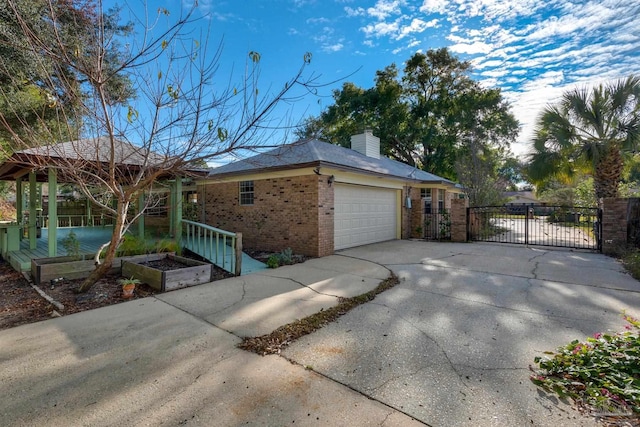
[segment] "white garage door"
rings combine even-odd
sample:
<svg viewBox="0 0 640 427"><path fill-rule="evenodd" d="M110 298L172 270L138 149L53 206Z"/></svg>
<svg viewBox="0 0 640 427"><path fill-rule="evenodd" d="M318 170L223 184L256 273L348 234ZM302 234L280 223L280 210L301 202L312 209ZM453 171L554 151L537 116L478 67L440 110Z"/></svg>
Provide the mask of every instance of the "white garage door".
<svg viewBox="0 0 640 427"><path fill-rule="evenodd" d="M334 192L335 223L334 228L334 246L335 250L394 239L396 238L397 209L396 190L383 189L371 187L340 184L336 184Z"/></svg>

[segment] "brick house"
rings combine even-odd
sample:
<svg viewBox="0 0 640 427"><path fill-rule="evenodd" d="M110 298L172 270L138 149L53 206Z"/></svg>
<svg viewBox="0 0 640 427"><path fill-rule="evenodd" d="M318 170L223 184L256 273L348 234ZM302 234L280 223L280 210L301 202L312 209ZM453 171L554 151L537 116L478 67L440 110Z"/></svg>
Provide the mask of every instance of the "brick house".
<svg viewBox="0 0 640 427"><path fill-rule="evenodd" d="M243 233L244 248L278 252L289 247L296 253L319 257L333 254L335 250L394 239L414 237L420 231L425 211L435 212L450 207L450 200L462 193L462 189L453 182L394 160L380 156L380 140L369 131L351 138L352 150L313 139L308 139L285 145L268 152L214 169L198 186L198 199L202 201L201 221L218 228Z"/></svg>

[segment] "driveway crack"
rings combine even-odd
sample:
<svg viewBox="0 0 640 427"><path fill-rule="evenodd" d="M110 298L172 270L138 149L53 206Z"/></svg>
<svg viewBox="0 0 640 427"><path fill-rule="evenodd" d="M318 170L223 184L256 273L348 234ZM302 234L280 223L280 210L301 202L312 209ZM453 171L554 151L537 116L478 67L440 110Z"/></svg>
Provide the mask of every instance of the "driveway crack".
<svg viewBox="0 0 640 427"><path fill-rule="evenodd" d="M283 280L287 280L292 282L302 287L306 288L319 295L337 298L341 298L341 296L327 293L321 292L315 289L311 286L289 277L282 277L273 275L269 275L266 277L270 277Z"/></svg>
<svg viewBox="0 0 640 427"><path fill-rule="evenodd" d="M397 309L379 304L376 304L375 301L369 303L374 304L382 306L397 313L398 317L415 329L428 340L434 343L438 349L444 357L452 370L458 377L461 383L467 388L469 387L464 380L463 375L456 369L456 365L453 363L445 349L441 346L439 342L416 324L399 313ZM398 376L398 378L402 377L409 375L414 375L424 369L423 367L415 372ZM377 390L385 384L383 384L373 389ZM385 383L391 380L389 378ZM397 378L391 378L396 380Z"/></svg>

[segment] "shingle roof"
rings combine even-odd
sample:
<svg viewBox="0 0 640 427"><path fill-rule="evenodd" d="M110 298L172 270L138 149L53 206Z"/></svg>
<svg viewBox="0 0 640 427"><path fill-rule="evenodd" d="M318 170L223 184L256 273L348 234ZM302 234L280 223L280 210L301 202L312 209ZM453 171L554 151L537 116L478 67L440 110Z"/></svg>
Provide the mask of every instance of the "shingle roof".
<svg viewBox="0 0 640 427"><path fill-rule="evenodd" d="M23 150L16 152L17 155L23 154L47 157L52 158L63 158L73 160L83 160L107 163L111 161L112 154L109 137L103 137L83 139L50 145L46 145ZM167 161L166 157L120 140L115 140L113 152L115 164L129 165L158 164Z"/></svg>
<svg viewBox="0 0 640 427"><path fill-rule="evenodd" d="M314 139L306 139L279 147L267 152L213 169L210 173L209 177L218 177L234 175L240 175L262 171L306 167L314 165L327 166L369 174L398 178L407 181L442 183L455 186L454 182L430 173L397 161L382 157L378 159L372 158L353 150Z"/></svg>

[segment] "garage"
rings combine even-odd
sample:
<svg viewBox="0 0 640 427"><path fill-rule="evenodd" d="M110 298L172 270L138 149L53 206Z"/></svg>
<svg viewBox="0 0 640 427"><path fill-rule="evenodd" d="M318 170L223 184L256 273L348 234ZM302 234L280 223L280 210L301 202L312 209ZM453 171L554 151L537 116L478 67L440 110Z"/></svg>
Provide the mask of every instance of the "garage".
<svg viewBox="0 0 640 427"><path fill-rule="evenodd" d="M334 206L335 210L334 225L334 246L335 250L395 239L397 238L397 219L398 194L397 190L355 185L336 184L334 192Z"/></svg>

